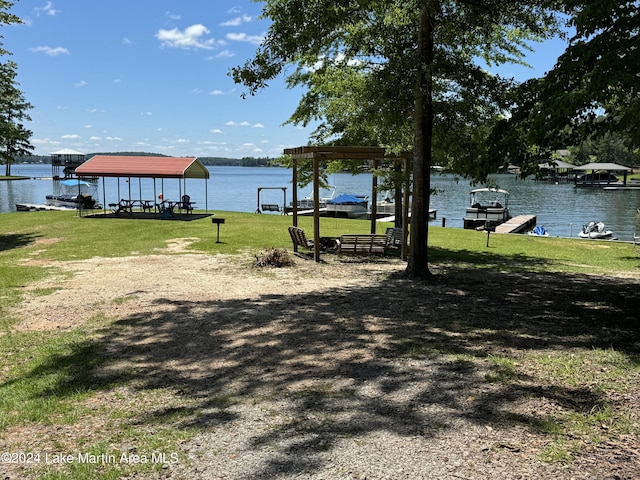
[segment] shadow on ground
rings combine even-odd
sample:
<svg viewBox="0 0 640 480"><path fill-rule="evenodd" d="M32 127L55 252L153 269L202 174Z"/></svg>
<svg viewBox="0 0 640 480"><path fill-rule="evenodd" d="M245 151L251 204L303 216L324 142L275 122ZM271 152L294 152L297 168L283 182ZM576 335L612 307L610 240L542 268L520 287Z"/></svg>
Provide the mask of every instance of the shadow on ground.
<svg viewBox="0 0 640 480"><path fill-rule="evenodd" d="M23 247L37 241L38 235L31 233L26 233L24 234L0 234L0 251L10 250L16 248Z"/></svg>
<svg viewBox="0 0 640 480"><path fill-rule="evenodd" d="M139 422L163 422L206 430L240 420L230 404L278 398L287 399L286 415L292 420L255 436L255 446L287 441L287 465L275 453L272 463L254 475L268 477L283 471L301 472L320 467L321 459L299 453L331 449L341 437L385 430L406 438L429 435L455 426L456 419L496 428L515 425L535 431L541 412L518 409L520 399L531 398L579 412L587 411L603 403L603 393L586 388L534 383L520 373L516 381L486 381L493 368L488 357L516 357L530 353L582 349L616 349L637 365L640 358L639 281L564 274L520 274L447 267L441 267L433 284L416 283L394 275L371 287L327 288L325 292L286 296L263 295L256 298L203 302L159 300L163 307L157 315L139 314L121 320L93 344L105 355L91 377L68 378L55 395L80 388L106 388L123 380L138 389L171 388L190 400L182 406L148 412ZM74 364L74 352L69 357L54 359L44 368L68 368ZM87 345L78 345L77 364L85 363ZM451 418L430 412L429 405L450 412ZM317 421L302 421L317 412Z"/></svg>

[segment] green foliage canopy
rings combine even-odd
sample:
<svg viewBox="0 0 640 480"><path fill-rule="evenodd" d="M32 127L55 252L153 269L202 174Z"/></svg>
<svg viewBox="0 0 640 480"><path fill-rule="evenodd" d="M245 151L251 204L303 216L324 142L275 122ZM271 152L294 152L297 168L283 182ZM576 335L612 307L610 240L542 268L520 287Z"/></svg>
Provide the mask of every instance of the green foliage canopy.
<svg viewBox="0 0 640 480"><path fill-rule="evenodd" d="M263 15L272 21L264 41L253 58L230 72L235 81L246 86L252 96L291 65L295 68L288 78L290 86L303 85L309 89L291 119L295 123L307 123L315 118L324 120L313 135L318 142L383 144L392 150L414 150L411 244L408 272L413 276L423 276L428 272L427 261L429 170L434 154L449 159L452 166L479 179L487 175L495 161L483 153L481 129L508 105L504 103L510 82L488 73L480 60L490 64L522 62L528 41L544 38L554 32L557 25L554 0L533 0L518 2L507 0L268 0L264 2Z"/></svg>
<svg viewBox="0 0 640 480"><path fill-rule="evenodd" d="M506 156L521 165L524 173L533 173L540 158L549 158L550 151L570 145L579 146L598 137L606 138L608 134L623 135L629 149L640 146L640 129L637 119L640 114L640 27L639 2L635 0L566 0L565 4L570 26L576 30L566 50L559 58L555 66L544 78L531 80L522 85L514 93L513 103L517 105L512 118L503 120L493 132L493 144L500 146L498 155Z"/></svg>
<svg viewBox="0 0 640 480"><path fill-rule="evenodd" d="M592 133L601 133L615 131L628 133L636 145L640 145L640 128L637 121L640 110L640 28L639 2L628 0L567 0L567 6L573 14L571 22L576 31L566 51L559 59L555 67L543 80L540 90L541 109L534 122L534 127L539 134L545 129L553 128L559 130L568 126L574 138L583 138Z"/></svg>

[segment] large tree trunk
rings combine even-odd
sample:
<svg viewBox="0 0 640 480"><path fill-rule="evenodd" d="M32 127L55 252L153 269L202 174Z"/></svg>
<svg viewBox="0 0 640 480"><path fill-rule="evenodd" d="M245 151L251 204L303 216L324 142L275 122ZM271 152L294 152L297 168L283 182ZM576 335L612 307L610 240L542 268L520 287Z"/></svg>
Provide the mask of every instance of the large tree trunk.
<svg viewBox="0 0 640 480"><path fill-rule="evenodd" d="M415 87L413 186L410 237L410 250L407 268L407 274L413 278L427 278L431 276L428 263L428 231L430 188L430 170L432 154L433 114L432 95L432 68L434 57L435 0L427 0L423 3L421 12L418 44L419 62Z"/></svg>

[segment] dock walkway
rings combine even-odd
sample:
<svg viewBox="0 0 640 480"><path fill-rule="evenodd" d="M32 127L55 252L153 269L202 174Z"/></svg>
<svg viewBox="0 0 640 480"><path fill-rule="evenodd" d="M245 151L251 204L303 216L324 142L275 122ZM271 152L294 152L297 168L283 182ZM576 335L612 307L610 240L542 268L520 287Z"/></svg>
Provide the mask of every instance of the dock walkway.
<svg viewBox="0 0 640 480"><path fill-rule="evenodd" d="M75 208L61 207L42 204L21 203L16 205L16 210L19 211L75 211Z"/></svg>
<svg viewBox="0 0 640 480"><path fill-rule="evenodd" d="M536 225L537 220L535 215L519 215L497 226L496 225L495 233L521 233L532 228L532 227Z"/></svg>

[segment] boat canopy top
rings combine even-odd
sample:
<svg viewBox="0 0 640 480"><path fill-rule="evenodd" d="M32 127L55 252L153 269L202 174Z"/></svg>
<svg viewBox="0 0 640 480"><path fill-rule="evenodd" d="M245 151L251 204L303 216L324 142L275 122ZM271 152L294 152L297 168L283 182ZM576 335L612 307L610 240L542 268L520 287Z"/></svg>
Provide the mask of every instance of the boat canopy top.
<svg viewBox="0 0 640 480"><path fill-rule="evenodd" d="M486 188L481 188L475 189L470 192L472 195L474 194L483 192L498 193L506 195L509 195L509 192L505 190L496 188L492 188L484 187Z"/></svg>
<svg viewBox="0 0 640 480"><path fill-rule="evenodd" d="M366 200L366 197L359 197L354 195L346 194L342 194L334 198L327 200L327 204L359 204Z"/></svg>
<svg viewBox="0 0 640 480"><path fill-rule="evenodd" d="M613 171L632 172L632 169L626 166L618 164L612 163L603 163L593 162L585 165L574 167L574 170L578 170L607 171Z"/></svg>
<svg viewBox="0 0 640 480"><path fill-rule="evenodd" d="M94 186L96 184L88 182L84 180L73 178L75 179L69 179L61 180L59 184L70 187L90 186Z"/></svg>

